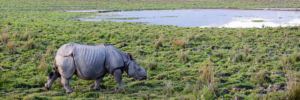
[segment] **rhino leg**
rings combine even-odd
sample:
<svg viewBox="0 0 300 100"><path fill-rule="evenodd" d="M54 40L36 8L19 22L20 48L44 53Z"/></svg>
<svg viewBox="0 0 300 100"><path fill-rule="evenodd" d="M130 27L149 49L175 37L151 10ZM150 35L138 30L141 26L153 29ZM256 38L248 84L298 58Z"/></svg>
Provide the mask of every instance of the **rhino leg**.
<svg viewBox="0 0 300 100"><path fill-rule="evenodd" d="M102 80L104 76L105 75L101 76L95 80L95 84L93 88L95 90L100 90L101 89L99 85Z"/></svg>
<svg viewBox="0 0 300 100"><path fill-rule="evenodd" d="M69 84L69 79L74 75L76 67L75 68L75 63L73 57L69 56L71 57L67 57L59 56L59 55L55 57L56 65L59 68L57 69L59 73L61 76L61 82L60 80L61 85L65 88L67 93L69 93L73 92L70 87Z"/></svg>
<svg viewBox="0 0 300 100"><path fill-rule="evenodd" d="M114 76L114 77L119 86L119 88L125 88L125 87L122 82L122 73L121 69L116 69L118 70L115 70L114 74L113 72Z"/></svg>
<svg viewBox="0 0 300 100"><path fill-rule="evenodd" d="M47 79L48 77L48 81L45 85L45 87L48 91L51 87L51 86L56 79L60 76L59 73L56 72L52 72L48 74Z"/></svg>
<svg viewBox="0 0 300 100"><path fill-rule="evenodd" d="M61 82L63 86L66 90L66 93L70 93L73 92L69 85L69 79L67 79L63 77L61 77Z"/></svg>

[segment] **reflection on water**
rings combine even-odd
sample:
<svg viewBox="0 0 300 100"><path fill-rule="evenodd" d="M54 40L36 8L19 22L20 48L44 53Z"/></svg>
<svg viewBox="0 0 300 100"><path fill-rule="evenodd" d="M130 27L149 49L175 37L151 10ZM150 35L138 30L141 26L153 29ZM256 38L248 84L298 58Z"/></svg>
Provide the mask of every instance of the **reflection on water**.
<svg viewBox="0 0 300 100"><path fill-rule="evenodd" d="M222 27L239 28L239 27L243 28L247 28L258 27L258 28L265 27L292 26L296 26L300 25L300 12L294 11L276 11L254 10L239 10L217 9L192 9L188 10L155 10L133 11L114 12L104 13L98 13L102 16L86 19L80 19L86 21L105 21L128 22L141 22L149 24L166 25L173 25L181 27Z"/></svg>

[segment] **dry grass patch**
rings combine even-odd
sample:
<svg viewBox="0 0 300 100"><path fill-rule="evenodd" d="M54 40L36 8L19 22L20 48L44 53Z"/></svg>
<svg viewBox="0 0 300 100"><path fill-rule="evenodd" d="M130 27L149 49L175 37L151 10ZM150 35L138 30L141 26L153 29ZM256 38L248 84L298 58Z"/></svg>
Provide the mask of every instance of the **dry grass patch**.
<svg viewBox="0 0 300 100"><path fill-rule="evenodd" d="M9 38L9 34L6 32L2 32L1 36L0 34L1 43L3 43L4 44L5 42L6 44Z"/></svg>
<svg viewBox="0 0 300 100"><path fill-rule="evenodd" d="M293 74L292 70L293 71L291 67L287 65L288 66L284 66L286 67L283 69L287 71L286 80L288 95L288 99L291 100L300 100L300 85L298 81L297 83L297 77L293 75Z"/></svg>
<svg viewBox="0 0 300 100"><path fill-rule="evenodd" d="M17 31L13 34L13 38L15 38L19 36Z"/></svg>
<svg viewBox="0 0 300 100"><path fill-rule="evenodd" d="M158 41L155 42L155 48L158 48L164 46L162 44L164 37L164 36L165 35L161 34L158 40Z"/></svg>
<svg viewBox="0 0 300 100"><path fill-rule="evenodd" d="M171 43L173 44L180 47L185 47L186 43L187 44L186 40L175 40Z"/></svg>
<svg viewBox="0 0 300 100"><path fill-rule="evenodd" d="M29 38L30 33L29 32L28 28L26 26L26 30L24 34L23 35L22 40L27 41Z"/></svg>
<svg viewBox="0 0 300 100"><path fill-rule="evenodd" d="M183 63L185 63L189 62L189 58L187 54L185 52L181 52L179 56L179 61Z"/></svg>
<svg viewBox="0 0 300 100"><path fill-rule="evenodd" d="M8 44L7 42L6 49L6 50L11 51L15 48L15 46L14 42L9 42Z"/></svg>
<svg viewBox="0 0 300 100"><path fill-rule="evenodd" d="M202 69L202 74L200 78L201 81L203 85L203 87L200 93L201 95L201 99L209 100L215 98L216 96L217 91L218 93L218 88L215 82L214 77L213 66L211 65L213 65L210 60L209 61L208 67L209 66L208 68L206 64ZM209 59L211 58L207 58Z"/></svg>
<svg viewBox="0 0 300 100"><path fill-rule="evenodd" d="M27 49L28 50L33 48L33 44L29 39L25 44L25 49Z"/></svg>

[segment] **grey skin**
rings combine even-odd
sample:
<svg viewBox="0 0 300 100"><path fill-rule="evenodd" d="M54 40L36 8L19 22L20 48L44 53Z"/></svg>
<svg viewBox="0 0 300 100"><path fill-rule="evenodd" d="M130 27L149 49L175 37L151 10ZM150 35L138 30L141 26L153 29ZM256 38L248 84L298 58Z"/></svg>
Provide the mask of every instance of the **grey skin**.
<svg viewBox="0 0 300 100"><path fill-rule="evenodd" d="M68 43L70 44L65 44L58 49L56 56L54 60L54 65L53 72L49 73L47 77L48 81L45 85L45 88L49 90L54 81L59 77L61 78L61 85L65 88L67 93L73 92L69 85L69 80L74 74L80 78L86 80L91 80L95 79L95 84L93 88L95 90L100 90L99 84L102 80L105 74L109 73L113 75L120 88L125 88L125 87L122 81L122 74L124 71L131 77L133 77L139 80L143 80L147 78L147 74L145 69L139 67L137 63L130 53L125 54L120 51L116 48L111 45L106 44L96 45L88 45L73 43Z"/></svg>

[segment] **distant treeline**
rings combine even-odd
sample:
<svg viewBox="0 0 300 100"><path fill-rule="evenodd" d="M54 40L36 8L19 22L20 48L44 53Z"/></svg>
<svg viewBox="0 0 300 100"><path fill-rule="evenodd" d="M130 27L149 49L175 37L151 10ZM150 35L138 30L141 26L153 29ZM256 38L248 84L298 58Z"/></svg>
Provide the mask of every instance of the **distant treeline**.
<svg viewBox="0 0 300 100"><path fill-rule="evenodd" d="M300 0L29 0L32 1L55 1L53 2L58 1L79 1L94 2L100 1L111 2L192 2L207 1L227 1L231 2L229 1L245 2L300 2ZM3 0L6 1L28 1L26 0Z"/></svg>

